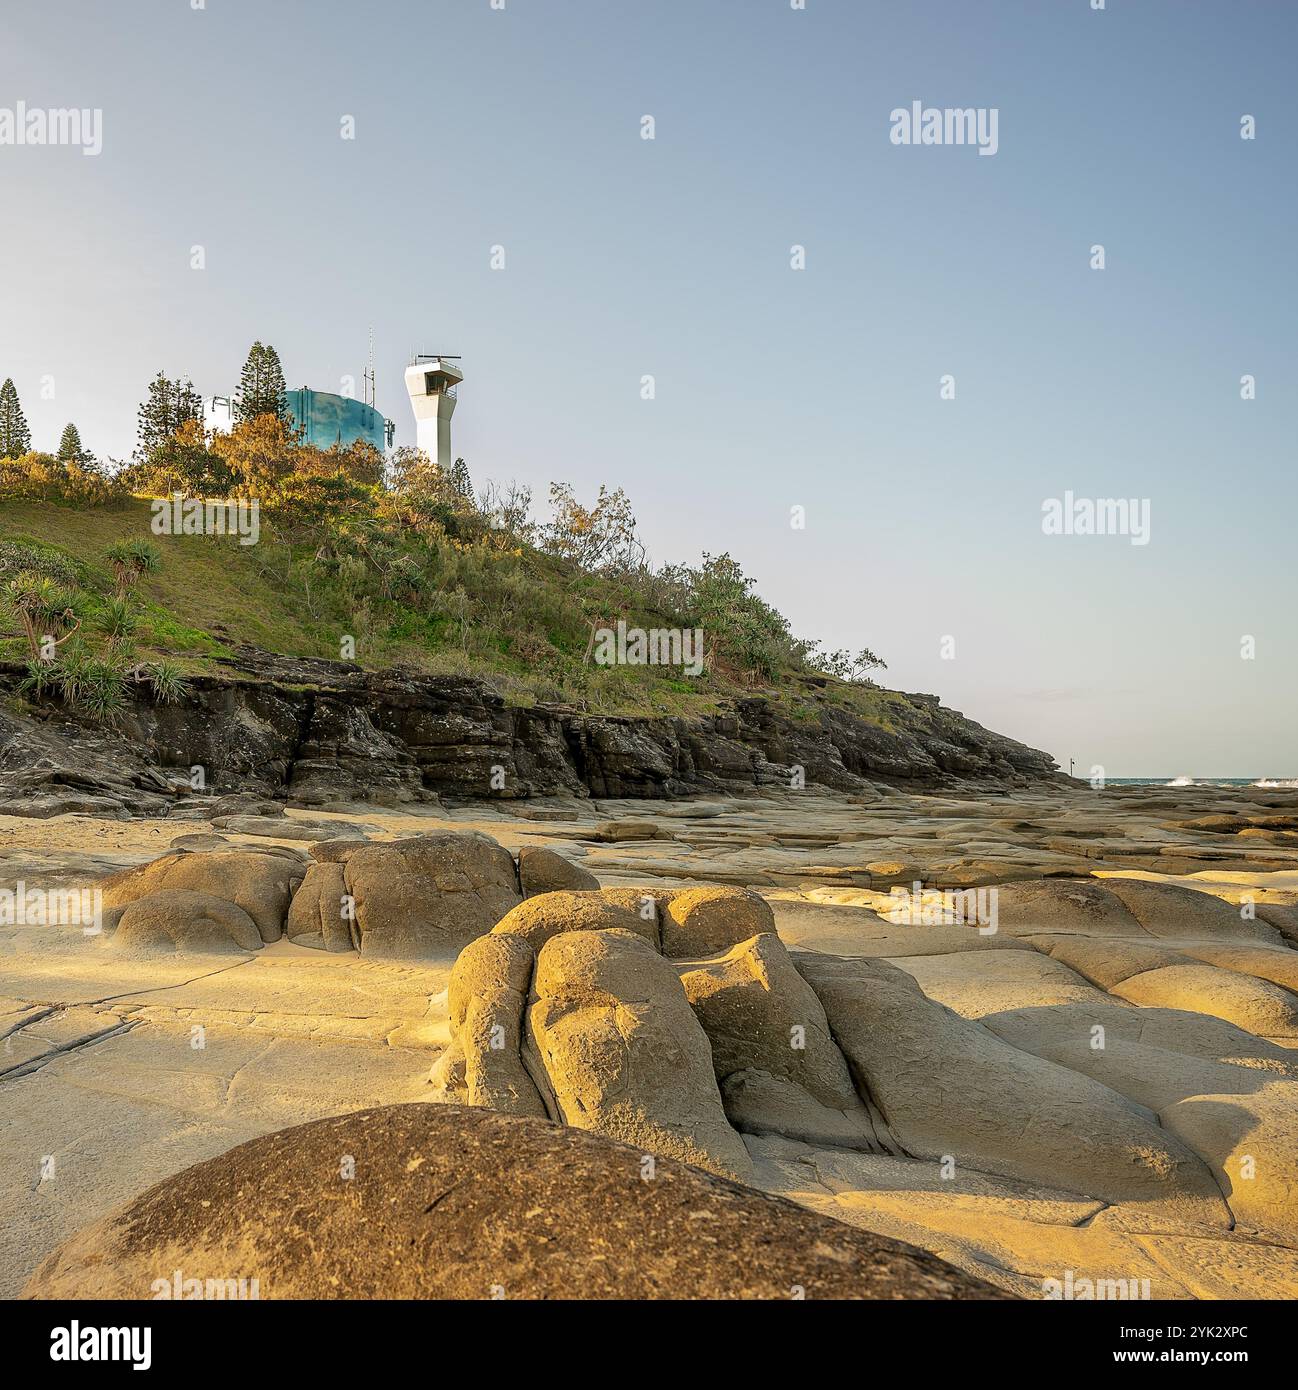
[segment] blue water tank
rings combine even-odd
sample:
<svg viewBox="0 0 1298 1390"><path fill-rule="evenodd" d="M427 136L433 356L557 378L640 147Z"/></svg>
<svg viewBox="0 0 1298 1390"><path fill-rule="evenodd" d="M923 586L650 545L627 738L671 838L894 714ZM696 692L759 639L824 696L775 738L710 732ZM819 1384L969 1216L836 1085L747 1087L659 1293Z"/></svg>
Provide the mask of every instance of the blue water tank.
<svg viewBox="0 0 1298 1390"><path fill-rule="evenodd" d="M390 447L394 426L374 407L350 397L317 391L304 387L287 391L287 403L297 426L302 432L304 443L326 451L337 444L346 447L363 439L382 453Z"/></svg>

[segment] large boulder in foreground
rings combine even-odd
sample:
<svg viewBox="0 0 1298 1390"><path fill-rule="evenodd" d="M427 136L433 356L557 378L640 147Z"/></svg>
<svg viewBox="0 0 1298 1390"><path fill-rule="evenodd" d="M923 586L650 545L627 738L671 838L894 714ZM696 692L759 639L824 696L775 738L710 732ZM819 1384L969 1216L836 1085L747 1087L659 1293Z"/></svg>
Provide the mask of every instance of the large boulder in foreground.
<svg viewBox="0 0 1298 1390"><path fill-rule="evenodd" d="M26 1298L150 1299L154 1283L180 1268L188 1280L255 1280L262 1299L1001 1299L1008 1296L928 1254L661 1157L645 1181L641 1151L583 1131L473 1108L412 1103L322 1120L263 1136L166 1179L69 1240L40 1265L25 1290ZM346 1157L354 1161L354 1177L339 1177Z"/></svg>

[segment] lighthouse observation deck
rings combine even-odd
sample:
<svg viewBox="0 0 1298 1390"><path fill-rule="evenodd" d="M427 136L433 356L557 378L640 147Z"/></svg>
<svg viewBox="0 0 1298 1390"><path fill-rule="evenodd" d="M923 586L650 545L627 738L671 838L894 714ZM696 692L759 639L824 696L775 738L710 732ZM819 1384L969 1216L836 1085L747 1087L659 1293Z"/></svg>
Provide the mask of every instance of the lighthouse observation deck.
<svg viewBox="0 0 1298 1390"><path fill-rule="evenodd" d="M450 439L450 423L463 373L457 356L434 354L416 354L405 372L405 384L416 421L418 446L441 467L449 468L453 461Z"/></svg>

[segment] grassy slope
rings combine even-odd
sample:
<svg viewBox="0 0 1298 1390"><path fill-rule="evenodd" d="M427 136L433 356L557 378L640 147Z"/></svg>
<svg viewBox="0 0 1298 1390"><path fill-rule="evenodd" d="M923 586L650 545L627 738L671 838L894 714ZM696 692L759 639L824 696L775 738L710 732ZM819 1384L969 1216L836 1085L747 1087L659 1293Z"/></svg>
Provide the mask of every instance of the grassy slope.
<svg viewBox="0 0 1298 1390"><path fill-rule="evenodd" d="M179 655L190 668L201 668L206 657L227 652L232 645L243 640L267 649L303 655L337 655L336 639L329 651L323 645L320 630L313 631L285 606L283 595L262 576L237 544L198 537L153 537L149 530L149 507L142 501L126 507L77 509L43 502L6 502L0 505L0 538L41 543L57 549L84 566L89 581L111 584L110 568L101 559L103 550L117 540L151 538L163 555L162 571L146 580L141 589L145 604L139 643L142 653ZM21 644L9 642L6 655L21 656ZM230 636L224 640L211 629L224 628Z"/></svg>
<svg viewBox="0 0 1298 1390"><path fill-rule="evenodd" d="M362 583L359 588L311 572L315 541L294 547L276 540L264 512L261 544L244 547L232 538L151 536L149 502L136 498L120 506L79 508L34 501L0 501L0 538L52 548L76 564L88 628L112 590L112 576L102 551L116 540L151 538L162 554L162 568L139 586L140 618L134 641L140 659L169 658L189 674L201 672L242 643L285 655L339 658L342 633L356 637L356 663L369 670L403 664L426 672L471 676L487 681L510 703L572 702L599 714L697 716L717 711L737 696L765 695L797 722L817 723L828 706L847 712L890 733L923 732L959 743L963 727L961 717L914 703L901 693L789 670L771 688L753 689L714 673L695 679L655 666L599 668L584 660L591 627L624 616L630 626L671 627L674 619L645 609L639 592L616 578L582 571L541 552L528 550L505 557L454 554L429 561L431 585L420 602L399 604ZM0 620L0 658L26 659L25 641Z"/></svg>
<svg viewBox="0 0 1298 1390"><path fill-rule="evenodd" d="M137 499L119 507L77 508L33 501L0 502L0 538L51 546L80 564L86 590L107 593L112 581L101 553L112 541L151 538L162 553L162 569L140 585L144 605L136 641L141 657L169 656L189 671L200 671L241 642L288 655L339 658L341 633L357 636L357 663L375 669L400 663L428 671L473 675L489 679L513 703L572 698L571 669L580 668L581 696L594 711L634 714L703 714L743 690L715 677L692 680L656 667L598 669L581 661L592 615L623 614L646 627L668 624L666 617L639 611L616 580L579 572L543 554L530 553L513 582L537 637L535 646L522 651L514 639L481 635L469 643L459 612L468 611L467 627L488 621L490 603L500 604L500 595L448 593L430 601L427 608L378 609L329 582L304 581L306 553L273 543L242 547L233 538L151 536L149 503ZM881 723L889 693L834 685L838 695ZM814 718L809 689L794 677L775 693L797 713ZM20 639L0 637L0 655L17 659L25 654ZM567 674L549 670L551 656L568 662Z"/></svg>

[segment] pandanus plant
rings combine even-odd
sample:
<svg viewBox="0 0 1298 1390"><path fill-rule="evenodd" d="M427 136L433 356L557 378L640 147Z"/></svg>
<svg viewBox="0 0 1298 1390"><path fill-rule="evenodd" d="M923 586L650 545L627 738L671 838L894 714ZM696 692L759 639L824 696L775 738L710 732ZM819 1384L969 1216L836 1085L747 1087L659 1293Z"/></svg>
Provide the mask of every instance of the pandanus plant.
<svg viewBox="0 0 1298 1390"><path fill-rule="evenodd" d="M133 540L114 543L105 550L104 554L112 569L114 577L116 599L125 599L127 595L143 576L157 572L161 565L161 556L156 546L147 541Z"/></svg>
<svg viewBox="0 0 1298 1390"><path fill-rule="evenodd" d="M23 571L11 577L6 583L4 592L5 606L19 619L32 659L51 661L54 651L71 637L81 626L72 609L70 595L50 577L29 571Z"/></svg>

